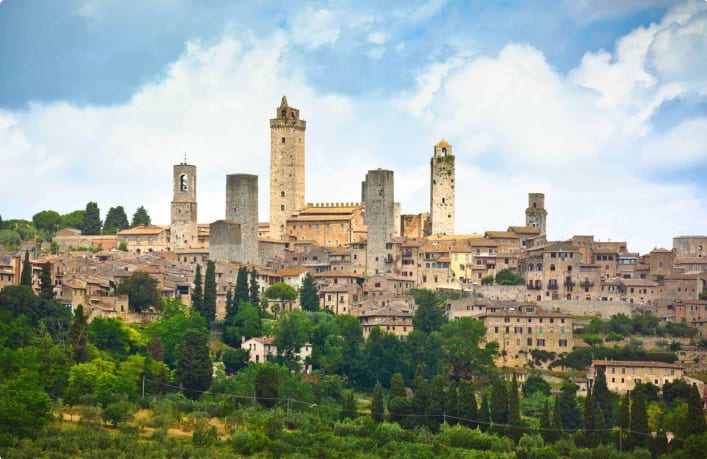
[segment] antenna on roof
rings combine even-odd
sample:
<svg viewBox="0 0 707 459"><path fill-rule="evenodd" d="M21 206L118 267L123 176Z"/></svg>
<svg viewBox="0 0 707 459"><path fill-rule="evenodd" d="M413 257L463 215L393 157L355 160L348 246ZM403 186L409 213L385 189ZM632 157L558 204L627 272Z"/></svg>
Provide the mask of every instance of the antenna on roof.
<svg viewBox="0 0 707 459"><path fill-rule="evenodd" d="M185 151L184 156L184 164L187 164L187 156Z"/></svg>

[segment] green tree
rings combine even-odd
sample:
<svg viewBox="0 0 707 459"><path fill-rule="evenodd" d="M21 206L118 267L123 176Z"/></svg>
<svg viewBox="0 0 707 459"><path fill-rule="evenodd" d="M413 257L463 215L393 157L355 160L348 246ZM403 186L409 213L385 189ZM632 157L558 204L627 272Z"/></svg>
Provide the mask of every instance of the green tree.
<svg viewBox="0 0 707 459"><path fill-rule="evenodd" d="M295 300L297 297L297 292L292 287L285 283L280 282L272 285L265 290L264 295L267 299L280 301L280 304L276 312L284 312L285 308L285 302Z"/></svg>
<svg viewBox="0 0 707 459"><path fill-rule="evenodd" d="M304 278L299 292L300 298L300 303L302 310L309 311L319 311L319 296L317 287L315 284L314 279L311 273L307 272Z"/></svg>
<svg viewBox="0 0 707 459"><path fill-rule="evenodd" d="M519 440L523 432L520 414L519 396L519 392L516 375L514 372L508 391L508 415L509 433L512 438L517 441Z"/></svg>
<svg viewBox="0 0 707 459"><path fill-rule="evenodd" d="M216 309L216 292L215 263L209 259L207 266L204 281L204 292L202 308L202 313L209 323L215 321Z"/></svg>
<svg viewBox="0 0 707 459"><path fill-rule="evenodd" d="M422 365L418 365L412 382L413 388L413 395L412 404L414 415L422 416L427 412L428 396L428 385L424 378L423 368ZM419 424L424 424L424 418L420 418Z"/></svg>
<svg viewBox="0 0 707 459"><path fill-rule="evenodd" d="M390 411L390 401L397 397L406 397L406 392L404 382L404 380L401 373L394 373L391 379L389 395L388 402L388 408Z"/></svg>
<svg viewBox="0 0 707 459"><path fill-rule="evenodd" d="M255 387L256 399L259 404L266 408L271 408L277 403L279 396L279 379L277 369L269 364L258 365L255 382Z"/></svg>
<svg viewBox="0 0 707 459"><path fill-rule="evenodd" d="M584 431L583 436L583 440L584 446L590 447L592 448L597 446L598 442L598 437L596 431L597 426L596 423L596 411L597 407L590 392L587 396L585 399L583 418Z"/></svg>
<svg viewBox="0 0 707 459"><path fill-rule="evenodd" d="M380 383L381 382L377 382L374 389L372 402L371 407L371 413L373 420L377 423L381 423L384 418L383 389Z"/></svg>
<svg viewBox="0 0 707 459"><path fill-rule="evenodd" d="M162 301L164 305L161 319L149 325L147 331L152 334L158 334L162 343L164 354L164 362L171 368L176 367L178 346L184 341L187 334L193 332L208 334L208 325L203 316L191 308L187 308L178 300L168 300L166 299Z"/></svg>
<svg viewBox="0 0 707 459"><path fill-rule="evenodd" d="M592 389L592 397L596 405L602 411L604 419L603 424L608 427L613 427L615 423L614 410L611 393L608 388L605 374L603 369L600 369L595 379Z"/></svg>
<svg viewBox="0 0 707 459"><path fill-rule="evenodd" d="M524 397L531 397L534 393L539 392L546 396L550 396L551 389L550 385L538 374L535 373L528 376L523 386L522 390Z"/></svg>
<svg viewBox="0 0 707 459"><path fill-rule="evenodd" d="M177 361L176 376L183 389L186 396L193 399L197 398L211 386L213 369L207 345L207 338L204 333L194 332L190 332L184 337L184 341L179 347L177 355Z"/></svg>
<svg viewBox="0 0 707 459"><path fill-rule="evenodd" d="M549 441L553 442L559 440L562 436L564 430L562 422L562 416L561 409L559 401L559 397L557 395L554 397L553 410L551 424L552 429L550 432L550 437Z"/></svg>
<svg viewBox="0 0 707 459"><path fill-rule="evenodd" d="M581 413L576 400L576 392L579 386L568 380L563 383L558 399L561 414L562 426L565 431L573 432L581 427L582 418Z"/></svg>
<svg viewBox="0 0 707 459"><path fill-rule="evenodd" d="M146 209L142 206L139 206L135 212L132 217L132 221L130 227L135 227L140 225L149 226L151 223L151 219Z"/></svg>
<svg viewBox="0 0 707 459"><path fill-rule="evenodd" d="M223 355L223 359L226 375L233 375L247 365L250 357L249 350L237 348L238 349L227 349Z"/></svg>
<svg viewBox="0 0 707 459"><path fill-rule="evenodd" d="M52 285L51 272L51 264L47 262L47 263L42 264L42 270L40 276L40 298L44 300L50 300L54 298L54 286Z"/></svg>
<svg viewBox="0 0 707 459"><path fill-rule="evenodd" d="M61 215L60 228L68 228L81 229L85 214L85 210L76 210L66 214Z"/></svg>
<svg viewBox="0 0 707 459"><path fill-rule="evenodd" d="M482 432L485 432L489 430L491 426L491 419L489 403L489 398L488 394L482 394L482 400L481 405L479 410L478 423L479 427Z"/></svg>
<svg viewBox="0 0 707 459"><path fill-rule="evenodd" d="M96 202L87 203L80 229L84 235L97 235L101 234L101 225L100 210Z"/></svg>
<svg viewBox="0 0 707 459"><path fill-rule="evenodd" d="M29 371L7 379L0 384L0 437L7 435L19 437L34 437L40 434L43 428L50 422L52 415L52 403L50 398L39 384L40 378L38 373Z"/></svg>
<svg viewBox="0 0 707 459"><path fill-rule="evenodd" d="M20 285L28 286L32 287L32 266L29 259L29 252L30 251L26 250L22 267L21 275L20 280Z"/></svg>
<svg viewBox="0 0 707 459"><path fill-rule="evenodd" d="M196 270L194 281L194 288L192 292L191 299L191 307L197 312L201 313L203 309L203 287L201 271L201 267L197 263Z"/></svg>
<svg viewBox="0 0 707 459"><path fill-rule="evenodd" d="M341 403L341 419L352 419L356 417L358 413L355 395L353 391L345 391L342 396Z"/></svg>
<svg viewBox="0 0 707 459"><path fill-rule="evenodd" d="M413 317L413 323L414 329L423 333L428 334L434 331L438 331L442 326L445 321L443 302L435 293L429 290L417 290L411 292L415 298L416 302L417 308Z"/></svg>
<svg viewBox="0 0 707 459"><path fill-rule="evenodd" d="M282 359L283 363L292 370L299 370L301 366L299 355L300 351L304 346L307 340L310 323L305 314L300 311L292 311L282 316L278 322L273 343L277 348L278 352L278 357Z"/></svg>
<svg viewBox="0 0 707 459"><path fill-rule="evenodd" d="M459 424L457 409L458 405L458 389L456 383L452 380L448 385L446 389L445 396L445 403L444 410L446 422L450 425L455 425Z"/></svg>
<svg viewBox="0 0 707 459"><path fill-rule="evenodd" d="M488 276L484 276L481 280L481 285L489 285L493 284L494 280L494 276L492 275L486 275Z"/></svg>
<svg viewBox="0 0 707 459"><path fill-rule="evenodd" d="M19 249L22 239L19 233L13 230L5 229L0 229L0 246L1 246L8 250L14 251Z"/></svg>
<svg viewBox="0 0 707 459"><path fill-rule="evenodd" d="M103 234L115 234L120 231L129 227L129 223L123 206L118 206L116 207L111 207L108 212L106 216L105 221L103 225Z"/></svg>
<svg viewBox="0 0 707 459"><path fill-rule="evenodd" d="M249 300L248 281L248 272L247 267L241 267L238 272L236 282L233 298L232 311L227 311L226 320L229 323L229 318L233 318L237 313L241 303L243 303ZM257 306L257 302L252 304Z"/></svg>
<svg viewBox="0 0 707 459"><path fill-rule="evenodd" d="M124 358L128 354L131 345L130 332L120 319L111 318L97 317L88 325L88 336L90 340L97 348L118 356Z"/></svg>
<svg viewBox="0 0 707 459"><path fill-rule="evenodd" d="M550 416L549 399L545 398L543 409L539 422L539 426L540 434L547 443L553 441L552 429Z"/></svg>
<svg viewBox="0 0 707 459"><path fill-rule="evenodd" d="M148 345L147 352L151 359L160 362L164 361L164 348L158 332L153 332L151 340Z"/></svg>
<svg viewBox="0 0 707 459"><path fill-rule="evenodd" d="M248 339L262 335L262 320L259 313L258 308L252 305L248 302L244 302L239 309L237 314L232 320L232 325L227 325L223 337L224 342L229 345L236 347L240 346L242 338Z"/></svg>
<svg viewBox="0 0 707 459"><path fill-rule="evenodd" d="M431 382L428 392L428 400L425 412L427 419L427 424L429 427L431 432L435 433L439 432L439 428L444 418L445 394L445 381L443 376L437 375Z"/></svg>
<svg viewBox="0 0 707 459"><path fill-rule="evenodd" d="M379 327L373 327L370 332L365 344L365 357L371 382L378 380L387 381L391 380L393 373L406 371L407 367L406 363L401 357L404 353L403 343L393 334L381 331Z"/></svg>
<svg viewBox="0 0 707 459"><path fill-rule="evenodd" d="M441 326L442 348L445 362L451 370L453 378L457 380L464 379L471 380L480 375L488 376L494 368L493 358L497 354L498 343L494 341L488 342L483 347L479 347L485 337L486 329L481 321L466 317L447 323Z"/></svg>
<svg viewBox="0 0 707 459"><path fill-rule="evenodd" d="M702 435L706 430L704 413L702 399L695 384L693 384L690 390L690 394L687 403L687 408L688 432L691 435Z"/></svg>
<svg viewBox="0 0 707 459"><path fill-rule="evenodd" d="M471 383L465 380L459 381L457 416L461 418L461 424L472 429L476 428L478 425L479 414L475 395Z"/></svg>
<svg viewBox="0 0 707 459"><path fill-rule="evenodd" d="M226 317L228 317L230 311L232 311L233 305L233 294L232 290L228 287L226 294L226 306L225 304ZM225 323L229 323L230 322L226 319L225 318Z"/></svg>
<svg viewBox="0 0 707 459"><path fill-rule="evenodd" d="M503 427L496 427L496 425L504 425L508 423L508 393L506 384L504 380L498 377L494 382L491 388L490 413L491 420L493 423L495 432L502 432L504 431Z"/></svg>
<svg viewBox="0 0 707 459"><path fill-rule="evenodd" d="M249 286L249 297L248 299L253 306L258 306L260 302L259 297L259 285L257 279L257 272L254 268L250 271Z"/></svg>
<svg viewBox="0 0 707 459"><path fill-rule="evenodd" d="M648 423L645 398L644 391L640 390L634 390L632 394L632 399L630 417L630 427L631 433L629 437L631 446L633 447L650 448L651 442L650 431L648 427Z"/></svg>
<svg viewBox="0 0 707 459"><path fill-rule="evenodd" d="M160 294L157 288L159 282L144 271L135 271L119 285L116 291L119 294L127 294L129 302L130 309L136 312L143 312L147 310L151 307L158 309L160 308Z"/></svg>
<svg viewBox="0 0 707 459"><path fill-rule="evenodd" d="M511 285L522 284L524 281L522 277L517 275L513 273L510 269L506 268L498 272L495 277L495 282L500 285Z"/></svg>
<svg viewBox="0 0 707 459"><path fill-rule="evenodd" d="M58 212L51 210L46 210L39 212L32 217L32 220L35 227L40 230L44 230L50 233L56 232L59 228L61 221L61 216Z"/></svg>
<svg viewBox="0 0 707 459"><path fill-rule="evenodd" d="M88 326L86 317L82 305L78 305L75 310L73 319L69 331L69 347L71 356L75 362L80 363L87 362L90 358L88 347Z"/></svg>

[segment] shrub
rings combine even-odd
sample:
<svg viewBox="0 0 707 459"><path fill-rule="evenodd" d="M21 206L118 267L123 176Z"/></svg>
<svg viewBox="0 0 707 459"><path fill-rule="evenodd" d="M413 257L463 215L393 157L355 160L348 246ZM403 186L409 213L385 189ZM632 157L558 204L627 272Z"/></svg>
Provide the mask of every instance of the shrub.
<svg viewBox="0 0 707 459"><path fill-rule="evenodd" d="M247 455L252 455L261 451L268 447L269 441L267 437L262 432L242 430L233 433L231 437L231 443L232 441L234 451L238 454Z"/></svg>

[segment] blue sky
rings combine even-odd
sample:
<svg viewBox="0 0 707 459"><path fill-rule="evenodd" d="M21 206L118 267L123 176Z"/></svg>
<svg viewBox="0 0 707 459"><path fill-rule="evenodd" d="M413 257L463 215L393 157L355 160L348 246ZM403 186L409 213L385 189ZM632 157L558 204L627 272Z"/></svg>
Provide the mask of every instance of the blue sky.
<svg viewBox="0 0 707 459"><path fill-rule="evenodd" d="M452 143L457 160L457 232L480 232L523 223L528 192L546 192L549 237L556 239L591 233L599 239L627 240L631 249L644 252L655 246L671 246L671 236L707 231L707 2L696 0L681 2L655 0L494 2L255 2L159 0L149 2L117 0L7 0L0 2L0 180L8 191L0 202L2 218L27 218L46 208L68 212L96 199L103 212L118 204L130 210L144 203L157 223L169 223L171 166L185 154L198 166L199 220L206 223L223 217L225 174L239 172L259 174L261 220L267 220L269 121L283 92L307 121L307 201L356 201L365 170L386 166L396 172L396 195L405 213L425 212L429 193L428 161L434 144L443 137Z"/></svg>

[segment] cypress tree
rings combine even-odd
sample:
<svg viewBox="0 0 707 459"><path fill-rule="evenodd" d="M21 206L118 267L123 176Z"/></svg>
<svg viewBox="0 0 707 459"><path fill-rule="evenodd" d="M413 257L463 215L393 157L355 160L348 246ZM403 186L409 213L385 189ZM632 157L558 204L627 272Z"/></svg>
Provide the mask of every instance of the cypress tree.
<svg viewBox="0 0 707 459"><path fill-rule="evenodd" d="M183 341L179 346L177 354L177 363L176 374L177 380L182 386L185 395L192 399L199 398L202 392L206 391L210 387L212 380L212 365L207 344L207 338L205 334L200 332L191 332L186 334Z"/></svg>
<svg viewBox="0 0 707 459"><path fill-rule="evenodd" d="M388 403L388 408L390 411L390 401L397 397L401 397L405 398L406 394L403 377L400 373L396 373L392 375L389 394Z"/></svg>
<svg viewBox="0 0 707 459"><path fill-rule="evenodd" d="M71 356L75 362L80 363L87 362L90 358L88 347L88 328L87 319L84 313L82 305L78 305L75 310L73 319L69 329L69 339Z"/></svg>
<svg viewBox="0 0 707 459"><path fill-rule="evenodd" d="M348 418L352 419L357 416L357 406L355 398L355 395L353 391L348 391L343 395L342 402L341 418L344 419Z"/></svg>
<svg viewBox="0 0 707 459"><path fill-rule="evenodd" d="M140 225L149 226L151 223L151 219L146 209L141 205L134 213L132 218L131 227L135 227Z"/></svg>
<svg viewBox="0 0 707 459"><path fill-rule="evenodd" d="M592 397L596 406L597 406L602 410L604 418L603 424L609 428L613 427L615 423L615 419L611 393L608 388L605 373L603 369L600 369L594 382L592 389Z"/></svg>
<svg viewBox="0 0 707 459"><path fill-rule="evenodd" d="M478 424L481 431L484 432L488 431L490 429L491 423L489 404L489 398L488 394L482 394L482 401L479 412L478 419Z"/></svg>
<svg viewBox="0 0 707 459"><path fill-rule="evenodd" d="M257 273L255 269L250 270L249 287L249 301L253 306L259 307L260 300L259 299L259 285L257 279Z"/></svg>
<svg viewBox="0 0 707 459"><path fill-rule="evenodd" d="M520 414L519 400L517 379L514 372L510 385L508 393L508 422L510 429L510 436L517 442L522 434L522 426Z"/></svg>
<svg viewBox="0 0 707 459"><path fill-rule="evenodd" d="M430 430L432 433L438 433L440 425L443 421L444 417L445 395L445 384L444 377L440 375L436 375L432 382L429 389L428 401L425 412Z"/></svg>
<svg viewBox="0 0 707 459"><path fill-rule="evenodd" d="M226 293L226 316L227 320L229 317L229 313L232 309L233 305L233 294L231 289L229 288ZM229 324L231 323L227 322L225 323Z"/></svg>
<svg viewBox="0 0 707 459"><path fill-rule="evenodd" d="M238 313L239 308L242 302L248 301L249 297L248 276L248 272L246 267L241 267L238 272L236 283L233 300L233 311L234 315Z"/></svg>
<svg viewBox="0 0 707 459"><path fill-rule="evenodd" d="M406 398L406 392L402 375L399 373L394 373L391 379L391 384L388 401L388 410L390 414L390 420L393 422L397 422L401 425L412 425L411 421L413 418L403 416L411 413L412 409L412 401Z"/></svg>
<svg viewBox="0 0 707 459"><path fill-rule="evenodd" d="M651 439L648 424L647 415L647 411L644 392L643 390L634 390L632 400L630 412L630 427L631 433L629 437L631 446L634 448L636 447L649 448Z"/></svg>
<svg viewBox="0 0 707 459"><path fill-rule="evenodd" d="M273 407L277 403L279 396L279 376L276 368L267 364L258 366L256 374L255 387L256 399L259 404L264 407L269 408Z"/></svg>
<svg viewBox="0 0 707 459"><path fill-rule="evenodd" d="M548 443L554 440L552 433L552 429L550 417L549 403L549 399L546 398L539 422L539 426L540 434L544 440L544 441Z"/></svg>
<svg viewBox="0 0 707 459"><path fill-rule="evenodd" d="M663 429L659 429L656 435L654 446L654 457L659 457L662 455L667 455L669 452L669 447L666 433Z"/></svg>
<svg viewBox="0 0 707 459"><path fill-rule="evenodd" d="M215 321L216 309L216 292L215 263L209 259L207 266L204 281L203 310L203 314L209 323Z"/></svg>
<svg viewBox="0 0 707 459"><path fill-rule="evenodd" d="M414 391L412 403L413 407L413 413L416 415L421 416L425 414L427 410L428 394L427 382L424 380L423 369L422 365L418 365L412 382ZM424 418L419 416L417 423L420 425L424 424Z"/></svg>
<svg viewBox="0 0 707 459"><path fill-rule="evenodd" d="M89 202L86 207L81 225L81 230L83 235L97 235L101 234L101 225L100 210L96 202Z"/></svg>
<svg viewBox="0 0 707 459"><path fill-rule="evenodd" d="M582 419L582 414L580 409L577 404L576 397L577 385L568 380L562 385L558 400L562 419L562 426L565 431L573 432L581 427Z"/></svg>
<svg viewBox="0 0 707 459"><path fill-rule="evenodd" d="M21 273L20 281L20 285L32 286L32 266L29 259L29 252L30 251L26 250Z"/></svg>
<svg viewBox="0 0 707 459"><path fill-rule="evenodd" d="M446 422L451 425L455 425L459 423L457 410L458 404L458 393L457 386L454 381L451 381L446 390L445 406L444 410L446 417Z"/></svg>
<svg viewBox="0 0 707 459"><path fill-rule="evenodd" d="M299 294L300 296L300 304L303 311L319 311L319 295L312 274L308 272L305 276L302 283Z"/></svg>
<svg viewBox="0 0 707 459"><path fill-rule="evenodd" d="M151 358L156 361L164 361L164 349L160 337L158 333L153 333L152 338L148 346L148 352Z"/></svg>
<svg viewBox="0 0 707 459"><path fill-rule="evenodd" d="M373 420L377 423L381 423L384 418L383 389L381 383L377 382L374 388L372 401L371 408L371 413Z"/></svg>
<svg viewBox="0 0 707 459"><path fill-rule="evenodd" d="M596 437L595 406L591 393L588 393L585 399L583 421L584 419L584 445L588 447L593 447L597 446Z"/></svg>
<svg viewBox="0 0 707 459"><path fill-rule="evenodd" d="M47 262L42 265L42 270L40 276L40 298L47 300L54 298L54 287L51 282L51 264Z"/></svg>
<svg viewBox="0 0 707 459"><path fill-rule="evenodd" d="M504 431L506 427L500 426L508 423L508 393L506 383L502 378L498 378L493 384L491 390L490 411L490 415L494 428L494 432L499 433ZM496 425L500 425L497 428Z"/></svg>
<svg viewBox="0 0 707 459"><path fill-rule="evenodd" d="M627 392L622 399L620 406L619 411L617 422L620 429L620 433L621 437L619 440L620 444L626 443L627 433L628 428L629 430L630 414L630 396Z"/></svg>
<svg viewBox="0 0 707 459"><path fill-rule="evenodd" d="M688 413L687 411L688 431L689 435L700 435L705 432L705 421L702 403L702 399L699 394L699 391L694 383L690 389L690 393L687 401L687 405Z"/></svg>
<svg viewBox="0 0 707 459"><path fill-rule="evenodd" d="M191 296L192 308L201 313L203 306L203 289L201 271L200 265L197 264L196 268L196 272L194 280L194 289Z"/></svg>
<svg viewBox="0 0 707 459"><path fill-rule="evenodd" d="M562 422L562 415L560 409L559 398L557 395L554 397L553 410L551 424L552 429L551 432L551 437L550 441L554 442L560 439L564 430Z"/></svg>
<svg viewBox="0 0 707 459"><path fill-rule="evenodd" d="M457 416L463 419L459 422L465 426L473 429L477 427L478 425L479 414L475 395L471 383L466 380L460 380L458 394Z"/></svg>

